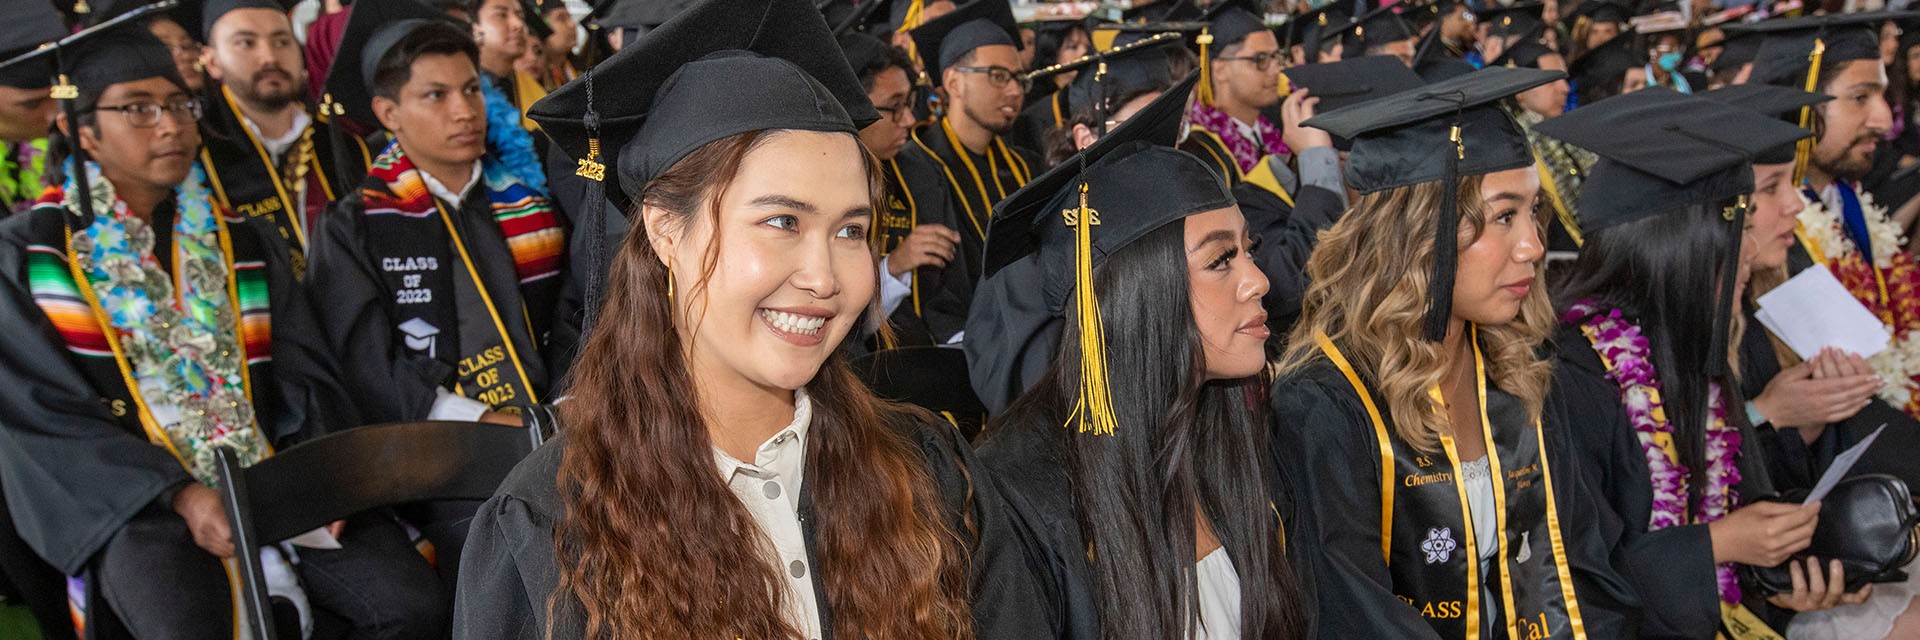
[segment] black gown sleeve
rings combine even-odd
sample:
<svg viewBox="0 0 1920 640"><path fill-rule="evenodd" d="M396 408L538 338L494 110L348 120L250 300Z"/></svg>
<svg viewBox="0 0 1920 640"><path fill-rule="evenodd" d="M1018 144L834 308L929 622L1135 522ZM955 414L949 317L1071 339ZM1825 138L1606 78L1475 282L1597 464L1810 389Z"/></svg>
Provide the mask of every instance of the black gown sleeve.
<svg viewBox="0 0 1920 640"><path fill-rule="evenodd" d="M1291 536L1311 536L1310 543L1320 549L1311 559L1314 588L1317 597L1316 636L1325 639L1360 638L1434 639L1441 637L1418 614L1392 591L1393 579L1380 549L1379 457L1372 441L1372 425L1350 392L1343 393L1306 377L1280 382L1274 389L1274 435L1271 446L1277 465L1291 470L1295 503L1300 506Z"/></svg>
<svg viewBox="0 0 1920 640"><path fill-rule="evenodd" d="M548 597L558 588L559 576L553 548L554 516L562 509L554 483L564 444L561 437L550 441L518 465L493 498L483 504L473 519L461 558L460 575L454 610L453 637L471 640L542 640L548 637ZM563 598L554 625L553 639L580 638L585 633L573 601Z"/></svg>
<svg viewBox="0 0 1920 640"><path fill-rule="evenodd" d="M437 396L436 390L453 376L454 369L442 361L407 353L393 340L393 323L385 297L389 294L381 278L378 260L365 249L366 227L358 194L341 201L324 219L310 242L308 290L329 350L338 357L345 386L361 408L363 421L373 423L426 419Z"/></svg>
<svg viewBox="0 0 1920 640"><path fill-rule="evenodd" d="M1713 638L1721 618L1716 573L1707 524L1684 525L1648 532L1653 496L1645 455L1621 405L1617 386L1606 377L1604 367L1579 330L1563 328L1558 337L1559 362L1555 371L1548 406L1554 409L1547 428L1563 430L1557 437L1571 444L1583 487L1602 494L1588 503L1594 508L1607 510L1618 524L1617 540L1612 544L1614 561L1641 601L1650 605L1643 609L1642 638Z"/></svg>
<svg viewBox="0 0 1920 640"><path fill-rule="evenodd" d="M260 415L260 422L277 446L282 447L361 424L361 417L342 381L337 362L328 346L314 308L301 283L295 279L284 253L270 250L267 272L271 319L274 391L273 415ZM262 219L248 218L243 224L230 227L233 233L251 233L264 248L275 233Z"/></svg>
<svg viewBox="0 0 1920 640"><path fill-rule="evenodd" d="M28 282L26 229L32 213L19 215L0 226L0 328L8 337L0 345L0 423L0 482L20 536L43 558L66 575L79 575L90 557L135 514L153 503L167 488L192 480L180 462L164 449L121 426L103 402L101 392L82 374L51 322L32 298Z"/></svg>
<svg viewBox="0 0 1920 640"><path fill-rule="evenodd" d="M994 489L1003 496L1009 537L1005 545L1017 559L997 564L985 579L990 584L1018 585L1015 589L975 603L976 617L992 623L979 629L982 640L1041 639L1068 640L1096 640L1101 637L1097 596L1086 557L1086 542L1079 532L1066 464L1064 433L1056 426L1002 422L981 437L979 451Z"/></svg>

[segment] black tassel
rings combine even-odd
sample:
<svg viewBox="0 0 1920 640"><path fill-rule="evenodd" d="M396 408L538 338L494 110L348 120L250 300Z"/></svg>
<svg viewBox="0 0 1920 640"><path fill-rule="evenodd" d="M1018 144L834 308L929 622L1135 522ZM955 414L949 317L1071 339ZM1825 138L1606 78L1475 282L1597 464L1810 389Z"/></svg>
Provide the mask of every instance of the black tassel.
<svg viewBox="0 0 1920 640"><path fill-rule="evenodd" d="M1737 263L1725 264L1718 292L1720 297L1715 314L1708 363L1708 374L1725 384L1738 372L1733 372L1728 355L1736 287L1739 268ZM1743 239L1744 225L1748 204L1746 197L1742 195L1736 205L1726 208L1723 217L1728 221L1729 255L1737 255Z"/></svg>
<svg viewBox="0 0 1920 640"><path fill-rule="evenodd" d="M1446 157L1439 208L1436 214L1434 249L1427 300L1427 313L1425 321L1425 335L1428 340L1438 342L1444 339L1451 316L1451 300L1454 288L1458 249L1458 165L1464 154L1459 125L1454 123L1450 136L1453 145Z"/></svg>
<svg viewBox="0 0 1920 640"><path fill-rule="evenodd" d="M604 164L598 172L589 171L589 166L600 162L598 145L600 118L594 107L595 71L590 68L578 81L583 83L586 94L586 108L583 121L587 134L592 141L589 157L582 160L580 175L587 178L582 206L591 209L586 217L583 232L588 234L589 244L587 271L584 283L584 315L581 333L582 337L590 336L599 315L608 268L606 226L607 209L610 205L605 197Z"/></svg>

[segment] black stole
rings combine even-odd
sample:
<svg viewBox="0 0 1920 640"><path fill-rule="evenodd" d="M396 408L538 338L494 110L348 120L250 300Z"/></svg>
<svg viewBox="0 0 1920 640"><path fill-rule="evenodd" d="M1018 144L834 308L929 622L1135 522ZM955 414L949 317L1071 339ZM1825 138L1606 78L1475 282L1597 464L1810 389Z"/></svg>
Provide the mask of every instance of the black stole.
<svg viewBox="0 0 1920 640"><path fill-rule="evenodd" d="M1526 640L1586 638L1560 529L1551 476L1538 421L1529 421L1524 405L1516 398L1488 386L1475 329L1471 334L1474 344L1483 436L1487 444L1502 537L1495 570L1483 578L1495 583L1487 590L1497 602L1485 602L1472 521L1467 511L1466 487L1460 482L1462 464L1450 437L1441 436L1445 457L1418 450L1394 433L1388 413L1374 402L1372 394L1338 348L1323 336L1315 336L1320 348L1349 381L1368 412L1381 458L1382 551L1393 578L1393 592L1421 615L1441 637L1477 640L1495 628L1492 636Z"/></svg>
<svg viewBox="0 0 1920 640"><path fill-rule="evenodd" d="M222 205L240 216L264 219L277 231L296 279L304 281L307 268L304 252L307 244L307 231L301 223L304 203L295 201L297 192L289 189L277 164L260 141L245 124L230 91L223 85L210 85L204 100L207 104L207 122L204 128L209 134L201 153L201 164L206 170L210 186ZM307 179L320 193L308 193L308 198L323 197L327 203L341 198L330 167L322 164L322 158L333 159L333 139L316 116L310 134L313 150L307 161Z"/></svg>

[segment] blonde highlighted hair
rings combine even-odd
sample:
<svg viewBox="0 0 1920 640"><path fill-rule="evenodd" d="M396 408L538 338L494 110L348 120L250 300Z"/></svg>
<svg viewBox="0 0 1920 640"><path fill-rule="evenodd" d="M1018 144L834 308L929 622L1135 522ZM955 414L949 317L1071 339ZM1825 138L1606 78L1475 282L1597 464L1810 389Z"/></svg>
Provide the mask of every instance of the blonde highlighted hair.
<svg viewBox="0 0 1920 640"><path fill-rule="evenodd" d="M1362 195L1338 223L1323 232L1307 267L1309 286L1304 296L1301 321L1295 326L1280 362L1281 375L1289 375L1325 359L1314 338L1321 333L1337 344L1390 415L1398 436L1424 452L1439 449L1439 435L1452 432L1449 420L1429 395L1445 375L1449 356L1440 343L1424 339L1423 328L1434 247L1435 216L1445 187L1437 181ZM1540 417L1552 365L1537 352L1554 328L1553 312L1543 287L1535 287L1522 302L1520 315L1505 325L1477 328L1491 384L1523 400L1532 419ZM1487 215L1480 194L1482 176L1463 177L1456 185L1461 219L1459 243L1463 249L1479 237ZM1544 262L1535 277L1544 282Z"/></svg>

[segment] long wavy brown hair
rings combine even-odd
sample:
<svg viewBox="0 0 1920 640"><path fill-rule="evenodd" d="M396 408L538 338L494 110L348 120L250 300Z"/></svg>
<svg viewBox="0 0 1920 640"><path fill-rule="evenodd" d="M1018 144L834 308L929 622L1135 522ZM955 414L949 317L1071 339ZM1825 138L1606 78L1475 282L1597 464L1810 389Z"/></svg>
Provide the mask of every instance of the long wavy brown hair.
<svg viewBox="0 0 1920 640"><path fill-rule="evenodd" d="M561 413L568 441L556 480L565 510L554 531L560 586L548 601L550 637L556 611L579 611L587 638L800 638L782 616L782 573L769 542L718 474L698 388L688 373L686 328L674 327L667 288L667 272L638 224L613 258L607 298L575 368ZM805 387L814 401L805 465L826 621L838 638L973 638L968 602L967 546L952 525L915 442L896 426L931 416L876 399L836 354ZM707 144L646 185L634 207L654 206L674 214L681 229L701 215L716 221L722 196L746 155L775 132L748 132ZM717 234L704 260L700 283L680 283L677 296L697 292L712 274L721 244ZM864 153L873 190L884 189L877 164Z"/></svg>
<svg viewBox="0 0 1920 640"><path fill-rule="evenodd" d="M1397 435L1421 450L1438 450L1439 435L1453 432L1448 419L1428 394L1444 376L1449 356L1438 342L1425 340L1423 330L1429 275L1433 258L1435 218L1445 184L1430 182L1362 195L1338 223L1323 232L1306 268L1310 284L1303 300L1302 318L1292 332L1280 365L1283 376L1325 359L1316 343L1315 333L1322 333L1335 342L1389 410ZM1552 365L1537 352L1556 326L1545 287L1535 287L1522 302L1520 316L1505 325L1477 327L1490 383L1524 401L1532 420L1540 417ZM1477 240L1485 224L1480 175L1464 177L1455 185L1461 218L1459 243L1463 249ZM1544 282L1544 260L1536 269L1536 282Z"/></svg>

